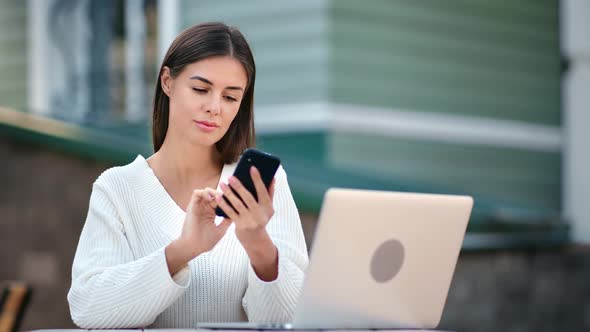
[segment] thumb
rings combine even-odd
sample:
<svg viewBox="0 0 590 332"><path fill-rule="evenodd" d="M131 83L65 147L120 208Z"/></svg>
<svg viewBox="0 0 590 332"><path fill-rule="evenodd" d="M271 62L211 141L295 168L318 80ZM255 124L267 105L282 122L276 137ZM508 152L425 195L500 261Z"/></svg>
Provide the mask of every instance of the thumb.
<svg viewBox="0 0 590 332"><path fill-rule="evenodd" d="M199 189L195 190L194 190L192 195L191 196L189 203L187 207L187 212L193 211L195 206L198 204L201 198L202 190L197 190Z"/></svg>
<svg viewBox="0 0 590 332"><path fill-rule="evenodd" d="M217 203L215 199L215 197L218 193L215 189L209 188L205 188L202 193L202 199L209 203L210 207L214 209L217 207Z"/></svg>

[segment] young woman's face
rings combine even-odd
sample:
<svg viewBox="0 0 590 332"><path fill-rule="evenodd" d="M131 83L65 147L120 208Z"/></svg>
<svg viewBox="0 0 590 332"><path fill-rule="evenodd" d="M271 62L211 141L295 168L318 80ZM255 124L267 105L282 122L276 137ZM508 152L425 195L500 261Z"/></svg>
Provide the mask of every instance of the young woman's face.
<svg viewBox="0 0 590 332"><path fill-rule="evenodd" d="M224 136L238 112L247 84L247 73L239 61L230 57L210 57L186 66L175 79L170 76L168 68L164 69L161 80L164 91L170 98L170 113L168 133L194 144L209 146L213 145Z"/></svg>

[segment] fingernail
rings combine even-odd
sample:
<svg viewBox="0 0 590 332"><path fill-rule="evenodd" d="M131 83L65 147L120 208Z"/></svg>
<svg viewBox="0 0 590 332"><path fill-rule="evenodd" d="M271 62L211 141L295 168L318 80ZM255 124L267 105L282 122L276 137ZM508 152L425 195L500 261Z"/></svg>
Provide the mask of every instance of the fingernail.
<svg viewBox="0 0 590 332"><path fill-rule="evenodd" d="M228 181L229 181L230 184L235 184L236 180L234 176L231 176Z"/></svg>
<svg viewBox="0 0 590 332"><path fill-rule="evenodd" d="M221 183L220 186L222 189L227 189L227 185L225 183Z"/></svg>

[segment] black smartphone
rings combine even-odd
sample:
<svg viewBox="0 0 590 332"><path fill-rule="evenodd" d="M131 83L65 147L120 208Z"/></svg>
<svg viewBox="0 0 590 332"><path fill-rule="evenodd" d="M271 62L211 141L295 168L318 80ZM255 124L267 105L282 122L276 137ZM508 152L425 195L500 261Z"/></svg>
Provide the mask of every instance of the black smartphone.
<svg viewBox="0 0 590 332"><path fill-rule="evenodd" d="M250 148L245 150L240 158L233 174L253 196L258 201L256 189L250 175L250 167L254 166L258 169L265 187L268 189L280 164L280 159L277 157L265 152L252 148ZM226 218L228 217L219 206L215 209L216 215ZM224 197L222 198L233 208L230 202ZM236 195L241 199L239 195L232 189Z"/></svg>

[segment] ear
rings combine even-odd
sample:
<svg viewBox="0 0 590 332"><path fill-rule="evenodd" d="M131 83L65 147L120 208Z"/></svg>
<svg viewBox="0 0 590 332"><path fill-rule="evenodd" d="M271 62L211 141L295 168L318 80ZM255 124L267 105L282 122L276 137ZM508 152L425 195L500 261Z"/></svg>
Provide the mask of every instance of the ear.
<svg viewBox="0 0 590 332"><path fill-rule="evenodd" d="M161 87L164 93L169 97L170 97L170 93L172 89L172 86L173 80L171 76L170 68L166 66L164 66L160 74L160 81Z"/></svg>

